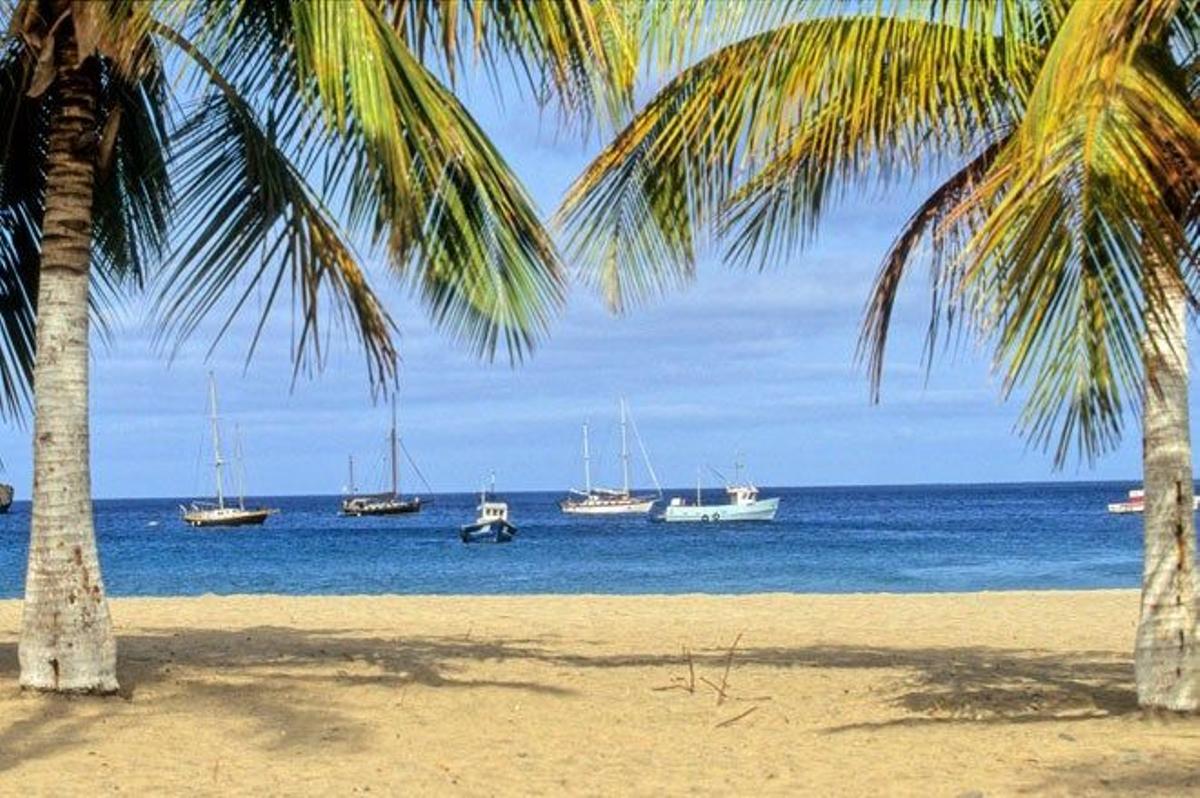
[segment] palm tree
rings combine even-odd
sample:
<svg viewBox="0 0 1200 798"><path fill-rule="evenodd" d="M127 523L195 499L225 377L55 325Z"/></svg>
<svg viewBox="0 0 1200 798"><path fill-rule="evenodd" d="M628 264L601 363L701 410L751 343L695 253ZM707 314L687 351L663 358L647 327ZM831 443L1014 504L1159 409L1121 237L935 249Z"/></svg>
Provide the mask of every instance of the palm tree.
<svg viewBox="0 0 1200 798"><path fill-rule="evenodd" d="M722 243L729 263L765 265L810 241L827 207L858 190L942 174L944 182L918 207L887 253L867 308L860 346L876 399L895 293L914 261L928 260L934 299L927 351L950 330L969 330L993 346L1006 394L1018 389L1026 396L1020 427L1059 464L1076 455L1090 461L1117 444L1129 402L1140 410L1144 426L1145 568L1135 661L1139 700L1143 706L1192 711L1200 707L1200 654L1196 643L1195 534L1187 397L1186 308L1197 299L1197 189L1200 185L1200 23L1194 3L1175 0L1038 0L957 0L847 4L802 1L773 4L775 17L713 50L673 77L611 142L570 189L560 213L574 260L617 310L692 279L697 248L709 238Z"/></svg>
<svg viewBox="0 0 1200 798"><path fill-rule="evenodd" d="M298 330L293 354L298 371L321 365L324 319L332 312L361 341L371 382L381 388L396 378L393 322L372 292L362 265L367 259L383 261L424 301L438 324L484 356L502 348L518 359L544 334L564 295L564 272L530 199L450 87L463 63L479 61L496 76L513 71L539 99L552 100L586 128L593 112L606 115L627 102L641 39L631 35L649 15L608 2L515 0L462 7L433 0L319 0L293 3L245 0L12 0L0 2L7 23L0 53L0 394L6 416L19 416L31 403L35 418L33 514L20 652L22 686L44 690L108 692L116 689L114 636L93 532L89 477L88 322L102 322L113 303L153 283L157 318L171 337L187 335L218 306L227 308L226 328L258 288L266 298L264 316L281 293L290 294Z"/></svg>

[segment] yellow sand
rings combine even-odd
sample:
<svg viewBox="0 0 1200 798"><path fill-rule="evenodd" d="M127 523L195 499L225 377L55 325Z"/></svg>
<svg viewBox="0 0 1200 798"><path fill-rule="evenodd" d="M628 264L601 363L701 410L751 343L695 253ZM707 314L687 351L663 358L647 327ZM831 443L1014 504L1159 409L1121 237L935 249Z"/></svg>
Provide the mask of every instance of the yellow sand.
<svg viewBox="0 0 1200 798"><path fill-rule="evenodd" d="M15 686L19 603L0 601L0 795L134 794L251 795L624 795L980 795L1200 794L1200 720L1143 716L1135 707L1130 658L1137 599L1131 591L941 595L682 597L221 597L114 600L113 609L120 636L123 698L72 700L23 694Z"/></svg>

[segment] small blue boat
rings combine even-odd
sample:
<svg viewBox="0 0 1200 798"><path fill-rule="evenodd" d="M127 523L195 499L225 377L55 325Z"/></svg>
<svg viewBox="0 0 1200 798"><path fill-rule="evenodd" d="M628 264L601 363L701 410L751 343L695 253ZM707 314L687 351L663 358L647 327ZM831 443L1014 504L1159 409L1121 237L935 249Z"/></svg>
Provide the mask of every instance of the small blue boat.
<svg viewBox="0 0 1200 798"><path fill-rule="evenodd" d="M508 521L508 504L498 499L494 493L494 473L491 480L491 488L482 491L478 508L479 515L475 522L460 527L460 538L463 543L504 543L511 542L517 533L517 528Z"/></svg>

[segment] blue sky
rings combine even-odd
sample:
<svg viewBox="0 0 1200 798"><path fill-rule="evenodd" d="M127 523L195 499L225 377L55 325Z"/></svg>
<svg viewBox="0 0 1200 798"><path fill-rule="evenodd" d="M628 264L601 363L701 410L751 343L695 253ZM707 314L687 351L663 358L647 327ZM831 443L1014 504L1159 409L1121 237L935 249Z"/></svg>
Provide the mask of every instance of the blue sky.
<svg viewBox="0 0 1200 798"><path fill-rule="evenodd" d="M865 377L852 360L862 306L879 260L922 193L919 186L849 200L829 216L814 247L761 273L729 270L712 258L703 263L695 286L617 319L583 288L575 287L549 341L521 366L482 363L432 329L421 311L377 264L371 274L402 329L401 435L436 491L473 490L492 468L502 489L564 489L580 483L579 424L592 420L598 478L617 479L615 424L617 396L627 396L655 466L665 486L692 485L698 463L724 468L740 449L760 485L810 485L1138 478L1141 437L1135 433L1093 468L1072 463L1061 473L1013 432L1019 401L1002 402L985 353L970 348L939 358L928 382L920 360L927 306L923 274L910 281L898 311L881 406L870 405ZM242 428L249 492L256 494L337 493L345 483L346 455L355 454L362 488L381 480L388 410L372 403L361 358L350 342L336 338L325 371L292 386L287 309L276 313L252 363L243 369L250 318L246 318L206 360L217 317L168 362L138 307L129 308L108 345L97 342L92 362L93 478L96 497L203 495L211 491L205 382L209 368L218 375L223 417ZM476 91L467 101L547 216L552 213L568 184L600 147L563 133L528 101L510 99L501 107L487 91ZM30 430L10 425L0 431L4 476L24 499L30 493Z"/></svg>

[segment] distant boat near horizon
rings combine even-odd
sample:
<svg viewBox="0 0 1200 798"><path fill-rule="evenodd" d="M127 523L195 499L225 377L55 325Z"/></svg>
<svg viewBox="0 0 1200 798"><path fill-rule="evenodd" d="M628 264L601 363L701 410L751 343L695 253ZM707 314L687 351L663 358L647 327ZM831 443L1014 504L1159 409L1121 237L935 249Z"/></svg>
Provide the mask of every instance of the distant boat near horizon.
<svg viewBox="0 0 1200 798"><path fill-rule="evenodd" d="M349 475L348 496L341 502L341 514L354 517L395 515L415 513L422 509L422 499L418 496L408 499L402 497L399 490L399 475L398 452L400 446L397 432L396 403L393 395L391 425L389 438L391 490L387 492L359 495L355 484L353 455L349 459Z"/></svg>
<svg viewBox="0 0 1200 798"><path fill-rule="evenodd" d="M684 497L672 497L664 512L655 519L667 522L698 522L773 521L780 501L778 497L759 499L759 489L748 480L744 482L740 481L741 462L735 462L735 479L724 488L730 500L724 504L704 504L698 470L695 504L689 504Z"/></svg>
<svg viewBox="0 0 1200 798"><path fill-rule="evenodd" d="M235 428L235 461L238 467L235 474L238 484L238 506L226 506L223 481L223 469L226 463L222 456L220 444L220 431L215 378L210 371L209 378L210 418L212 434L216 498L215 502L192 501L188 506L180 506L183 521L192 527L231 527L263 524L270 515L277 513L277 509L266 507L246 507L244 496L244 468L241 449L240 437Z"/></svg>
<svg viewBox="0 0 1200 798"><path fill-rule="evenodd" d="M629 416L625 400L621 398L620 403L621 456L623 479L622 489L594 487L591 480L589 437L589 425L585 422L582 428L582 448L585 482L584 490L572 489L569 497L559 502L562 513L581 515L643 514L649 512L655 503L662 498L662 490L649 459L648 455L634 424L633 429L647 469L658 491L657 496L635 495L631 490L628 439Z"/></svg>
<svg viewBox="0 0 1200 798"><path fill-rule="evenodd" d="M1128 492L1126 501L1110 503L1107 506L1108 512L1116 514L1139 513L1144 512L1144 490L1140 489L1133 489ZM1200 509L1200 496L1194 496L1193 501L1193 509Z"/></svg>

